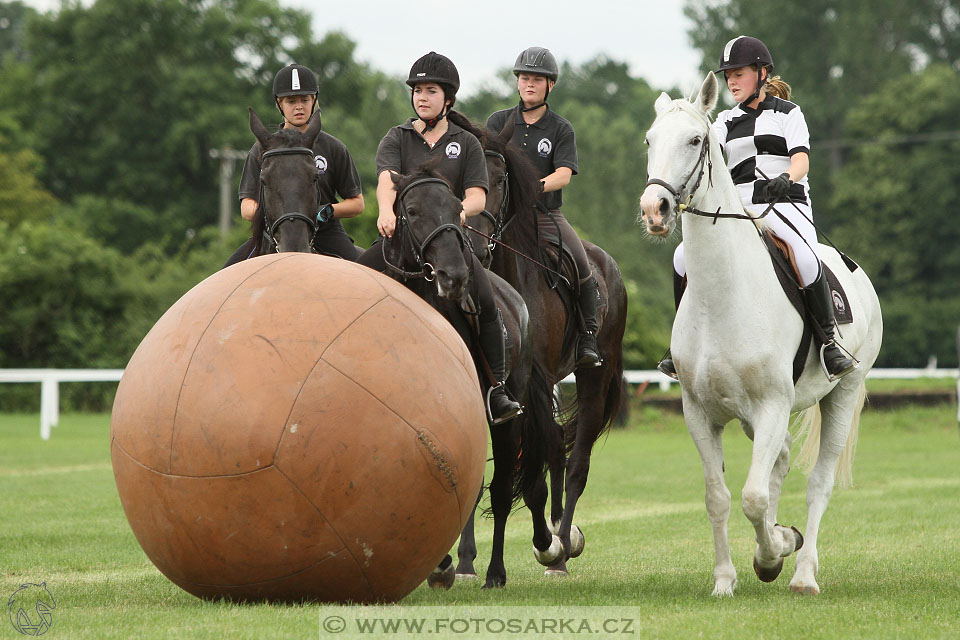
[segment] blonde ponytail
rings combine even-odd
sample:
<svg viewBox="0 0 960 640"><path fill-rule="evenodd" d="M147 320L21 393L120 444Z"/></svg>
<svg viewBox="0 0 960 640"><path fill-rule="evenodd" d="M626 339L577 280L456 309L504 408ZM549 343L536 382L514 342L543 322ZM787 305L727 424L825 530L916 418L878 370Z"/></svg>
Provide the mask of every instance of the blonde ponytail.
<svg viewBox="0 0 960 640"><path fill-rule="evenodd" d="M780 76L774 76L767 79L764 85L764 89L767 95L769 95L786 100L790 100L791 90L790 85L781 79Z"/></svg>

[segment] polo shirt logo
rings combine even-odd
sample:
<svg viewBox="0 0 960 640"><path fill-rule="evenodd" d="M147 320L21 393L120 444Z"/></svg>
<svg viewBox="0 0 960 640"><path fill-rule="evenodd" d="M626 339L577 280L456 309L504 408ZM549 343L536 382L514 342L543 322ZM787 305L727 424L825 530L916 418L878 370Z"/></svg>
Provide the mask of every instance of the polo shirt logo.
<svg viewBox="0 0 960 640"><path fill-rule="evenodd" d="M537 151L541 157L548 157L552 150L552 142L547 138L542 138L537 145Z"/></svg>
<svg viewBox="0 0 960 640"><path fill-rule="evenodd" d="M461 152L461 147L459 143L455 142L450 142L445 149L446 157L452 159L458 158Z"/></svg>
<svg viewBox="0 0 960 640"><path fill-rule="evenodd" d="M315 162L318 175L322 175L326 172L328 165L326 158L321 155L315 155Z"/></svg>

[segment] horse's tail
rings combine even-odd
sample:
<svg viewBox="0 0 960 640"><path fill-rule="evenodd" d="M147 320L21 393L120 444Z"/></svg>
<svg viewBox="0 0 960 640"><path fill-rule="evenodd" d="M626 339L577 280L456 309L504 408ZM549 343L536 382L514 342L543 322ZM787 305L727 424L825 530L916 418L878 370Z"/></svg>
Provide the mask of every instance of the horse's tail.
<svg viewBox="0 0 960 640"><path fill-rule="evenodd" d="M604 399L601 426L596 435L595 441L605 434L614 424L620 412L621 407L625 399L623 380L623 362L622 357L618 355L617 363L609 375L606 397ZM579 416L579 403L576 395L572 400L565 405L558 406L558 419L564 438L564 448L565 456L569 457L576 442L577 430L577 424Z"/></svg>
<svg viewBox="0 0 960 640"><path fill-rule="evenodd" d="M821 427L821 413L818 402L800 413L797 420L798 428L795 440L802 440L801 450L795 462L803 469L805 474L809 475L817 461L820 447ZM852 468L858 439L860 418L867 394L865 384L861 383L858 393L858 397L845 446L838 460L835 472L835 483L842 488L847 488L853 485Z"/></svg>
<svg viewBox="0 0 960 640"><path fill-rule="evenodd" d="M521 446L517 471L514 475L513 500L516 505L526 492L532 489L545 474L550 453L562 447L561 432L553 413L554 406L552 390L541 368L535 362L531 368L528 392L527 406L521 419Z"/></svg>

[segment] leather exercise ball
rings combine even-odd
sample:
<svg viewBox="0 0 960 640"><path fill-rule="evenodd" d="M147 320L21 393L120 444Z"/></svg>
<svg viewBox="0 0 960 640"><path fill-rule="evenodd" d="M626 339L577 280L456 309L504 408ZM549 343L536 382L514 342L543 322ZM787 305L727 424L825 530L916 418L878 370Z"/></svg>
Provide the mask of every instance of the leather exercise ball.
<svg viewBox="0 0 960 640"><path fill-rule="evenodd" d="M422 582L453 545L474 507L485 465L487 427L480 389L470 352L450 325L423 301L394 280L351 262L309 254L282 253L251 259L214 274L190 290L161 317L132 356L119 384L111 419L111 455L118 492L130 526L147 556L172 582L198 597L280 601L387 602L402 598Z"/></svg>

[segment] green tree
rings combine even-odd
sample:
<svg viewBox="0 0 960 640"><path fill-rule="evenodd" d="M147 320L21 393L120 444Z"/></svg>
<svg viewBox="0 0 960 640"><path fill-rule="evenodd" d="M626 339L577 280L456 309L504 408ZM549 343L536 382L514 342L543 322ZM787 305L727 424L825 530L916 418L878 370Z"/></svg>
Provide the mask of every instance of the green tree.
<svg viewBox="0 0 960 640"><path fill-rule="evenodd" d="M908 73L890 80L876 92L863 98L845 119L851 137L876 141L855 147L837 178L831 209L847 211L843 222L831 234L841 247L857 257L876 286L884 311L886 341L881 356L881 365L924 366L929 355L937 355L942 364L956 364L955 332L960 316L960 298L957 294L957 276L960 272L960 231L955 223L956 204L960 199L960 167L955 159L960 153L960 140L956 118L960 95L956 72L947 65L932 65L919 74ZM923 96L904 110L903 95Z"/></svg>
<svg viewBox="0 0 960 640"><path fill-rule="evenodd" d="M57 208L57 200L39 184L37 177L41 163L40 157L28 148L9 152L0 151L0 221L4 221L13 226L30 221L38 222L51 220ZM0 134L0 148L6 147L4 138Z"/></svg>

